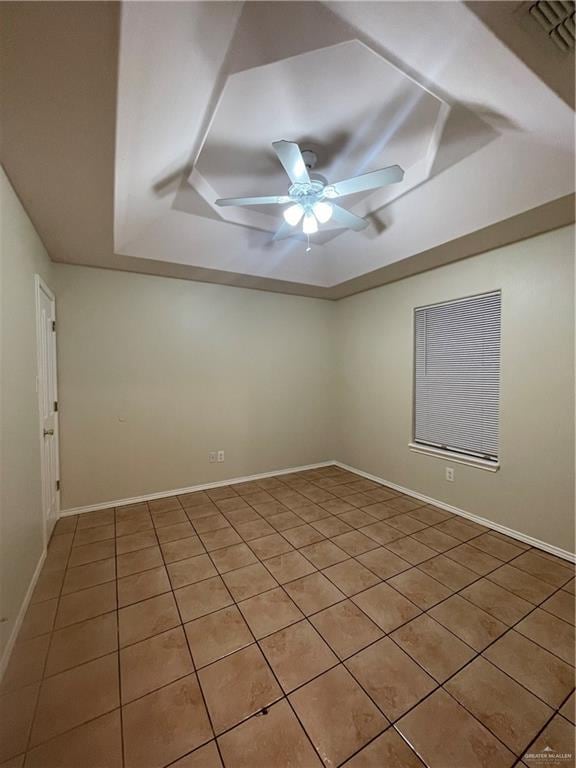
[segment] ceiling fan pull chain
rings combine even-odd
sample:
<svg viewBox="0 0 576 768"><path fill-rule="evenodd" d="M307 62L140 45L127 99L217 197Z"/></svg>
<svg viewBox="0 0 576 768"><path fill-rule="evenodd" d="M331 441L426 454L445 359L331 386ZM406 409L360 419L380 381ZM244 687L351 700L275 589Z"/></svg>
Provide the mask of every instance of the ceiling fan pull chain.
<svg viewBox="0 0 576 768"><path fill-rule="evenodd" d="M307 234L307 242L306 253L308 253L311 251L310 238L309 234Z"/></svg>

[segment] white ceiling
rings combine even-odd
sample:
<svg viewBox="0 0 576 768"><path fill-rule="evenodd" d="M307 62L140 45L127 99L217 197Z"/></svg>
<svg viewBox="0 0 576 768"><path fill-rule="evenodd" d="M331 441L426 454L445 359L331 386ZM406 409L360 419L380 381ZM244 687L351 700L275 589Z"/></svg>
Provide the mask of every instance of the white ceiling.
<svg viewBox="0 0 576 768"><path fill-rule="evenodd" d="M130 3L122 7L116 124L114 248L119 255L325 287L329 287L403 260L573 192L573 111L518 58L464 4L457 2L296 2ZM269 145L279 139L293 140L318 152L320 170L331 182L398 162L407 171L404 183L346 200L346 206L370 220L369 228L360 233L338 230L320 234L310 254L299 239L272 242L272 234L281 222L281 208L239 209L214 207L214 197L286 193L288 181Z"/></svg>

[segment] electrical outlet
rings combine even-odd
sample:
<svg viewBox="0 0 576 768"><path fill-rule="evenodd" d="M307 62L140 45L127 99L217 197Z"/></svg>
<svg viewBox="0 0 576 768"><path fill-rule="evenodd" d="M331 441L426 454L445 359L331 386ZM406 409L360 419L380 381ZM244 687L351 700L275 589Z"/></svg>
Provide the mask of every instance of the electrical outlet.
<svg viewBox="0 0 576 768"><path fill-rule="evenodd" d="M451 467L446 467L445 470L445 479L450 482L454 482L454 469Z"/></svg>
<svg viewBox="0 0 576 768"><path fill-rule="evenodd" d="M215 451L209 451L208 455L208 459L209 463L216 463L217 461L217 452Z"/></svg>
<svg viewBox="0 0 576 768"><path fill-rule="evenodd" d="M221 463L225 461L225 454L224 450L219 450L217 453L217 460L220 464Z"/></svg>

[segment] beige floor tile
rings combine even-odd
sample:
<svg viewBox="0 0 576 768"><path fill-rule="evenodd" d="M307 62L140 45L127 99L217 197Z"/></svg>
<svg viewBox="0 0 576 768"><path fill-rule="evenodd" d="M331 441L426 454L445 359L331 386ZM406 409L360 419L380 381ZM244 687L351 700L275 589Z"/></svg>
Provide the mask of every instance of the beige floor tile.
<svg viewBox="0 0 576 768"><path fill-rule="evenodd" d="M254 507L259 514L266 519L278 514L288 511L289 510L280 503L281 502L275 501L259 503L254 503Z"/></svg>
<svg viewBox="0 0 576 768"><path fill-rule="evenodd" d="M194 669L184 632L180 626L172 629L120 650L121 691L122 703L131 701L192 673Z"/></svg>
<svg viewBox="0 0 576 768"><path fill-rule="evenodd" d="M59 535L70 533L74 533L77 525L78 518L75 516L67 516L59 519L55 525L53 531L53 536L55 537Z"/></svg>
<svg viewBox="0 0 576 768"><path fill-rule="evenodd" d="M412 568L401 573L388 580L388 583L400 592L412 602L425 611L448 597L453 593L450 589L426 574L417 568Z"/></svg>
<svg viewBox="0 0 576 768"><path fill-rule="evenodd" d="M54 627L59 628L97 616L115 610L117 606L116 582L110 582L64 596L60 600Z"/></svg>
<svg viewBox="0 0 576 768"><path fill-rule="evenodd" d="M220 500L216 502L218 507L223 511L228 512L247 507L248 505L244 497L240 496L236 496ZM268 495L261 492L253 494L250 498L255 498L257 499L261 497L267 500Z"/></svg>
<svg viewBox="0 0 576 768"><path fill-rule="evenodd" d="M220 512L219 508L212 502L208 499L207 503L187 508L184 509L187 517L192 523L204 517L212 516Z"/></svg>
<svg viewBox="0 0 576 768"><path fill-rule="evenodd" d="M392 637L396 643L430 674L439 682L443 682L474 657L475 652L434 620L426 615L422 615L392 633Z"/></svg>
<svg viewBox="0 0 576 768"><path fill-rule="evenodd" d="M274 533L274 528L267 522L263 518L258 519L241 523L235 525L237 531L244 541L249 541L263 537Z"/></svg>
<svg viewBox="0 0 576 768"><path fill-rule="evenodd" d="M461 595L488 613L510 626L517 622L533 609L533 605L502 588L487 579L481 579L462 590Z"/></svg>
<svg viewBox="0 0 576 768"><path fill-rule="evenodd" d="M312 747L301 725L287 702L283 700L270 707L267 715L251 718L220 737L218 741L227 768L256 768L260 766L270 768L319 768L322 764Z"/></svg>
<svg viewBox="0 0 576 768"><path fill-rule="evenodd" d="M190 557L205 553L205 549L199 537L197 536L191 536L191 537L161 544L160 547L166 563L174 562L179 560L186 559Z"/></svg>
<svg viewBox="0 0 576 768"><path fill-rule="evenodd" d="M196 676L193 674L186 677L128 704L123 707L123 719L125 762L125 768L161 768L213 738L212 732Z"/></svg>
<svg viewBox="0 0 576 768"><path fill-rule="evenodd" d="M359 555L379 547L378 543L358 530L349 532L333 537L332 541L343 550L350 555Z"/></svg>
<svg viewBox="0 0 576 768"><path fill-rule="evenodd" d="M217 735L271 704L282 696L282 692L257 645L253 644L199 670L198 675L213 725Z"/></svg>
<svg viewBox="0 0 576 768"><path fill-rule="evenodd" d="M544 557L535 550L532 550L524 553L514 560L513 565L521 570L554 586L560 587L574 577L573 570L564 565Z"/></svg>
<svg viewBox="0 0 576 768"><path fill-rule="evenodd" d="M373 502L369 503L369 505L361 505L363 511L370 515L372 517L377 520L386 520L398 515L398 511L391 507L387 503L387 501Z"/></svg>
<svg viewBox="0 0 576 768"><path fill-rule="evenodd" d="M328 577L343 593L349 597L365 590L379 583L380 579L372 572L360 563L352 558L341 563L336 564L323 570L324 575Z"/></svg>
<svg viewBox="0 0 576 768"><path fill-rule="evenodd" d="M298 516L304 521L310 523L325 518L328 514L326 510L319 506L314 504L307 504L307 505L298 507Z"/></svg>
<svg viewBox="0 0 576 768"><path fill-rule="evenodd" d="M56 612L58 604L58 599L53 599L39 603L30 605L25 615L18 637L19 641L33 638L48 633L53 629Z"/></svg>
<svg viewBox="0 0 576 768"><path fill-rule="evenodd" d="M514 755L495 738L489 731L443 690L438 690L401 719L395 726L423 759L426 765L439 768L509 768L514 764Z"/></svg>
<svg viewBox="0 0 576 768"><path fill-rule="evenodd" d="M424 544L437 552L441 553L451 549L459 545L459 540L433 527L429 527L412 534L414 539Z"/></svg>
<svg viewBox="0 0 576 768"><path fill-rule="evenodd" d="M454 595L444 602L436 606L429 611L429 615L473 648L479 652L483 650L491 643L507 631L508 627L497 619L458 595Z"/></svg>
<svg viewBox="0 0 576 768"><path fill-rule="evenodd" d="M97 768L122 768L122 745L120 713L118 709L67 732L32 750L27 757L26 768Z"/></svg>
<svg viewBox="0 0 576 768"><path fill-rule="evenodd" d="M392 517L388 521L388 525L402 532L407 535L415 533L427 527L427 524L413 517L409 514L403 514Z"/></svg>
<svg viewBox="0 0 576 768"><path fill-rule="evenodd" d="M289 510L267 518L268 522L276 531L281 532L301 525L303 521L299 516L292 511Z"/></svg>
<svg viewBox="0 0 576 768"><path fill-rule="evenodd" d="M340 516L351 511L356 511L357 508L342 499L337 498L322 502L319 505L329 513Z"/></svg>
<svg viewBox="0 0 576 768"><path fill-rule="evenodd" d="M222 487L218 487L205 491L212 501L218 501L235 497L238 495L232 486L224 486Z"/></svg>
<svg viewBox="0 0 576 768"><path fill-rule="evenodd" d="M227 519L221 513L216 513L216 514L204 517L194 520L193 525L194 530L199 534L231 527L231 526Z"/></svg>
<svg viewBox="0 0 576 768"><path fill-rule="evenodd" d="M341 664L291 694L289 698L299 718L318 752L323 758L325 765L335 766L340 764L386 728L388 722L347 670Z"/></svg>
<svg viewBox="0 0 576 768"><path fill-rule="evenodd" d="M35 710L39 689L39 684L34 684L23 688L5 693L0 693L0 760L7 760L25 751Z"/></svg>
<svg viewBox="0 0 576 768"><path fill-rule="evenodd" d="M145 515L140 515L133 519L128 519L116 522L115 533L116 537L120 537L152 530L153 528L152 518L147 514Z"/></svg>
<svg viewBox="0 0 576 768"><path fill-rule="evenodd" d="M560 709L560 713L566 718L573 724L576 724L576 694L573 692Z"/></svg>
<svg viewBox="0 0 576 768"><path fill-rule="evenodd" d="M282 588L276 588L241 602L238 606L250 628L257 639L261 638L293 623L303 618L303 614Z"/></svg>
<svg viewBox="0 0 576 768"><path fill-rule="evenodd" d="M346 658L382 637L383 633L355 604L347 600L336 604L310 617L312 623L337 655L342 659Z"/></svg>
<svg viewBox="0 0 576 768"><path fill-rule="evenodd" d="M161 552L158 546L148 548L117 556L117 574L119 578L155 568L163 565L163 561Z"/></svg>
<svg viewBox="0 0 576 768"><path fill-rule="evenodd" d="M174 589L206 579L218 575L217 571L208 555L199 555L194 557L168 564L167 568L171 584Z"/></svg>
<svg viewBox="0 0 576 768"><path fill-rule="evenodd" d="M407 513L425 505L422 501L405 495L401 495L391 499L387 502L392 508L401 513Z"/></svg>
<svg viewBox="0 0 576 768"><path fill-rule="evenodd" d="M173 593L166 593L120 609L118 614L120 646L124 647L173 628L181 624Z"/></svg>
<svg viewBox="0 0 576 768"><path fill-rule="evenodd" d="M541 605L542 609L573 625L575 621L575 603L574 596L564 590L560 590Z"/></svg>
<svg viewBox="0 0 576 768"><path fill-rule="evenodd" d="M247 599L255 595L273 588L277 587L277 583L262 563L256 563L225 573L222 577L230 592L237 601Z"/></svg>
<svg viewBox="0 0 576 768"><path fill-rule="evenodd" d="M238 533L232 528L225 528L219 530L207 532L200 535L200 538L206 549L209 552L236 544L241 542L242 540Z"/></svg>
<svg viewBox="0 0 576 768"><path fill-rule="evenodd" d="M191 753L171 764L169 768L224 768L215 741L211 741L206 744L196 749Z"/></svg>
<svg viewBox="0 0 576 768"><path fill-rule="evenodd" d="M469 569L449 559L444 555L439 555L431 559L423 562L419 564L418 568L431 576L444 585L454 590L459 590L478 579L478 575Z"/></svg>
<svg viewBox="0 0 576 768"><path fill-rule="evenodd" d="M488 529L467 520L458 517L454 517L446 521L440 523L436 525L437 529L464 542L472 539L480 535Z"/></svg>
<svg viewBox="0 0 576 768"><path fill-rule="evenodd" d="M470 545L502 561L507 561L511 560L522 553L523 549L508 541L503 540L494 536L489 532L471 540Z"/></svg>
<svg viewBox="0 0 576 768"><path fill-rule="evenodd" d="M150 530L119 537L116 541L116 550L118 554L123 554L154 546L157 544L157 537L154 530Z"/></svg>
<svg viewBox="0 0 576 768"><path fill-rule="evenodd" d="M325 538L324 535L308 524L304 524L287 530L283 532L283 535L294 547L299 548L321 541Z"/></svg>
<svg viewBox="0 0 576 768"><path fill-rule="evenodd" d="M30 685L35 682L41 680L51 638L50 634L45 634L29 639L22 639L18 638L12 652L6 669L0 683L0 693Z"/></svg>
<svg viewBox="0 0 576 768"><path fill-rule="evenodd" d="M346 768L424 768L424 765L393 727L389 729L363 749L346 764Z"/></svg>
<svg viewBox="0 0 576 768"><path fill-rule="evenodd" d="M153 512L151 516L155 527L158 528L183 523L187 523L188 521L186 514L183 509L179 508L157 512Z"/></svg>
<svg viewBox="0 0 576 768"><path fill-rule="evenodd" d="M318 568L324 568L334 564L348 559L349 555L331 541L325 540L302 548L300 551L312 564Z"/></svg>
<svg viewBox="0 0 576 768"><path fill-rule="evenodd" d="M421 613L419 608L387 584L381 583L353 597L353 602L363 610L382 630L387 633L400 626Z"/></svg>
<svg viewBox="0 0 576 768"><path fill-rule="evenodd" d="M45 669L45 676L53 675L100 657L115 652L118 647L118 638L117 615L115 611L92 619L63 628L54 632L52 638Z"/></svg>
<svg viewBox="0 0 576 768"><path fill-rule="evenodd" d="M211 553L211 558L218 572L222 574L241 567L258 562L256 557L246 543L240 543L227 548L216 550Z"/></svg>
<svg viewBox="0 0 576 768"><path fill-rule="evenodd" d="M357 556L357 560L382 579L387 579L412 567L409 563L383 547L379 547L371 551Z"/></svg>
<svg viewBox="0 0 576 768"><path fill-rule="evenodd" d="M396 720L438 686L437 682L425 672L389 638L383 638L345 661L345 665L384 713L390 721Z"/></svg>
<svg viewBox="0 0 576 768"><path fill-rule="evenodd" d="M194 535L195 531L190 522L186 521L157 528L156 533L158 540L161 544L182 539L188 538Z"/></svg>
<svg viewBox="0 0 576 768"><path fill-rule="evenodd" d="M288 582L312 573L316 571L315 567L299 552L294 551L282 554L269 559L264 562L266 567L280 584L284 584Z"/></svg>
<svg viewBox="0 0 576 768"><path fill-rule="evenodd" d="M108 509L82 514L77 517L77 529L87 529L95 527L99 527L104 525L113 524L115 518L113 509Z"/></svg>
<svg viewBox="0 0 576 768"><path fill-rule="evenodd" d="M410 536L408 536L385 544L386 548L393 552L400 557L414 565L416 565L432 558L437 554L436 551L428 547Z"/></svg>
<svg viewBox="0 0 576 768"><path fill-rule="evenodd" d="M528 745L552 715L554 711L508 676L480 656L454 676L445 686L446 690L517 755L521 755Z"/></svg>
<svg viewBox="0 0 576 768"><path fill-rule="evenodd" d="M552 707L558 708L574 687L574 669L569 665L520 634L512 630L507 633L483 653L486 658Z"/></svg>
<svg viewBox="0 0 576 768"><path fill-rule="evenodd" d="M232 510L223 512L223 516L233 525L236 526L245 523L257 521L263 521L264 518L254 509L246 504L247 503L240 499L238 500L242 502L242 506ZM223 500L227 502L232 500ZM224 502L220 502L221 505Z"/></svg>
<svg viewBox="0 0 576 768"><path fill-rule="evenodd" d="M262 560L270 558L286 552L292 551L293 547L284 537L277 533L251 541L249 546L256 556Z"/></svg>
<svg viewBox="0 0 576 768"><path fill-rule="evenodd" d="M377 521L367 526L361 528L360 531L368 537L374 540L377 544L384 545L406 536L402 532L392 527L385 522L381 521Z"/></svg>
<svg viewBox="0 0 576 768"><path fill-rule="evenodd" d="M574 667L576 654L574 625L567 622L543 610L537 609L515 626L516 631L522 634L540 645Z"/></svg>
<svg viewBox="0 0 576 768"><path fill-rule="evenodd" d="M195 664L198 669L222 658L252 643L253 637L242 615L236 606L230 606L205 616L204 616L186 624L185 628Z"/></svg>
<svg viewBox="0 0 576 768"><path fill-rule="evenodd" d="M107 559L67 569L62 588L63 595L111 581L116 580L116 568L115 557L107 558Z"/></svg>
<svg viewBox="0 0 576 768"><path fill-rule="evenodd" d="M183 621L187 622L206 614L213 612L233 603L233 600L222 579L218 576L175 590L175 595Z"/></svg>
<svg viewBox="0 0 576 768"><path fill-rule="evenodd" d="M530 768L535 768L549 762L541 758L547 748L552 750L552 754L569 755L569 758L556 758L556 765L573 764L576 752L573 726L561 716L556 715L529 748L523 758L523 762ZM555 759L551 756L552 766ZM529 755L535 755L530 759Z"/></svg>
<svg viewBox="0 0 576 768"><path fill-rule="evenodd" d="M51 572L42 572L37 582L32 595L31 600L32 605L56 598L60 595L63 582L65 575L65 570Z"/></svg>
<svg viewBox="0 0 576 768"><path fill-rule="evenodd" d="M36 715L32 730L30 745L35 746L118 707L119 703L118 658L117 652L68 670L44 680L41 687Z"/></svg>
<svg viewBox="0 0 576 768"><path fill-rule="evenodd" d="M179 502L185 509L203 505L210 503L210 499L205 491L196 491L186 494L180 495L177 497Z"/></svg>
<svg viewBox="0 0 576 768"><path fill-rule="evenodd" d="M502 566L502 561L487 552L483 551L473 543L465 543L445 553L447 557L458 562L473 571L479 575L484 576ZM479 537L480 541L484 537ZM495 540L500 544L499 540Z"/></svg>
<svg viewBox="0 0 576 768"><path fill-rule="evenodd" d="M119 579L117 584L118 594L118 603L120 608L170 591L171 587L167 572L165 566L148 570L128 576Z"/></svg>
<svg viewBox="0 0 576 768"><path fill-rule="evenodd" d="M307 621L301 621L267 637L260 642L261 648L286 694L338 663L338 659L311 624Z"/></svg>
<svg viewBox="0 0 576 768"><path fill-rule="evenodd" d="M291 582L287 583L284 588L305 615L309 615L329 606L345 598L343 593L339 590L321 573L314 573Z"/></svg>
<svg viewBox="0 0 576 768"><path fill-rule="evenodd" d="M182 508L177 496L171 496L152 500L147 503L152 514Z"/></svg>
<svg viewBox="0 0 576 768"><path fill-rule="evenodd" d="M326 537L335 537L339 535L353 531L352 527L336 516L331 516L314 521L310 524L319 532Z"/></svg>
<svg viewBox="0 0 576 768"><path fill-rule="evenodd" d="M506 564L489 574L487 578L517 596L534 604L539 604L555 591L556 587L534 577L510 564Z"/></svg>
<svg viewBox="0 0 576 768"><path fill-rule="evenodd" d="M109 525L101 526L91 528L77 529L74 536L73 547L90 544L93 543L113 539L115 535L115 527L113 523Z"/></svg>

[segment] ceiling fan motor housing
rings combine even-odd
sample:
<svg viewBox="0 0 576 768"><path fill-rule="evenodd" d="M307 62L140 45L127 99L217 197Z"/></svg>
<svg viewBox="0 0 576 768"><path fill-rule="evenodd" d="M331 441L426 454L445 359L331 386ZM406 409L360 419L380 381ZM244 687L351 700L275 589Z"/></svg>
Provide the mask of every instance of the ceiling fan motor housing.
<svg viewBox="0 0 576 768"><path fill-rule="evenodd" d="M302 150L301 154L304 161L305 165L308 170L312 170L316 167L318 160L317 154L312 150Z"/></svg>

